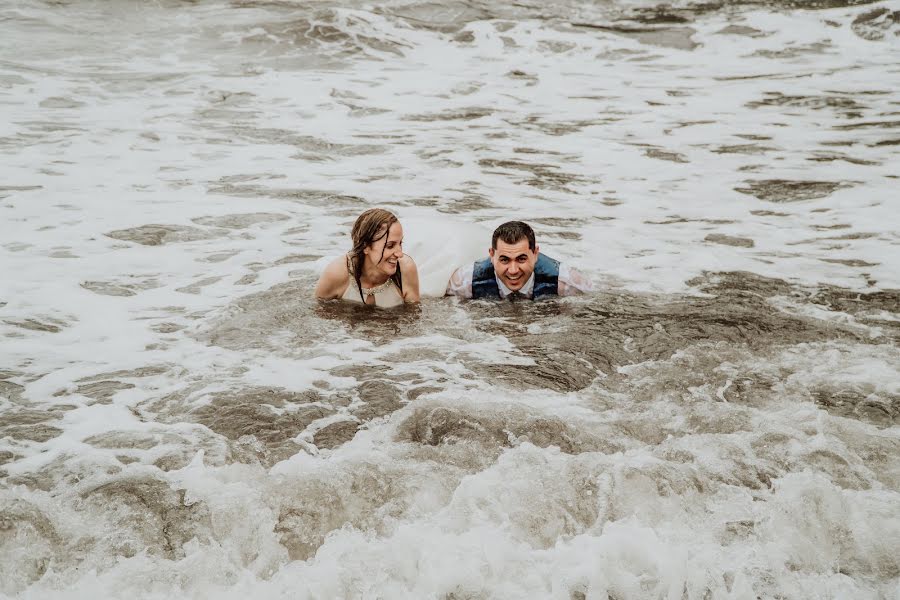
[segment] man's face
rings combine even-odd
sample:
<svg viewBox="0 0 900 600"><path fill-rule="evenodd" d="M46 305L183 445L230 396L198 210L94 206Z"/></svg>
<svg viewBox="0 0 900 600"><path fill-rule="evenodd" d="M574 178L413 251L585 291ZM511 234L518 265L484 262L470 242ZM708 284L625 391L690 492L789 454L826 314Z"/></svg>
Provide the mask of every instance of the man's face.
<svg viewBox="0 0 900 600"><path fill-rule="evenodd" d="M538 256L539 250L538 245L533 252L529 247L528 238L524 238L513 244L509 244L498 238L496 246L488 251L496 274L501 282L511 291L518 291L523 287L533 273Z"/></svg>

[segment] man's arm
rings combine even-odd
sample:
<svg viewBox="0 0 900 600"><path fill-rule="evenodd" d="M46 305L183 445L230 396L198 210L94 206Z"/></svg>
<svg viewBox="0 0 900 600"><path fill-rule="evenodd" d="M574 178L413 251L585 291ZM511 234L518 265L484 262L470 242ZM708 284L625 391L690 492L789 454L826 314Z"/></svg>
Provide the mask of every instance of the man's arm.
<svg viewBox="0 0 900 600"><path fill-rule="evenodd" d="M572 296L593 291L593 286L590 280L583 274L579 271L564 264L560 264L558 283L558 296Z"/></svg>
<svg viewBox="0 0 900 600"><path fill-rule="evenodd" d="M457 268L451 276L446 290L445 295L451 295L467 299L473 298L472 288L472 284L474 265L469 265Z"/></svg>

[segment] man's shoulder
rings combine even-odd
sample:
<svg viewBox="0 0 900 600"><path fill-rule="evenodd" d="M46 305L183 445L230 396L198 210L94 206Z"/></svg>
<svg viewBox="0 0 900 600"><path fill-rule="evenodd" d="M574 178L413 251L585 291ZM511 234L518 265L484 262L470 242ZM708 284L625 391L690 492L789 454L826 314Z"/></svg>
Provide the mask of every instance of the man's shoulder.
<svg viewBox="0 0 900 600"><path fill-rule="evenodd" d="M474 271L477 261L475 263L471 263L459 266L454 272L454 276L457 275L465 276L466 275L471 275Z"/></svg>
<svg viewBox="0 0 900 600"><path fill-rule="evenodd" d="M562 262L543 253L539 253L538 256L537 262L535 266L538 269L542 269L554 271L558 271Z"/></svg>
<svg viewBox="0 0 900 600"><path fill-rule="evenodd" d="M544 279L550 278L556 282L556 295L563 296L571 296L593 291L593 287L590 279L578 270L565 262L541 253L536 268Z"/></svg>
<svg viewBox="0 0 900 600"><path fill-rule="evenodd" d="M493 277L494 269L490 258L482 258L465 267L473 271L473 276L477 279L483 278L487 276Z"/></svg>

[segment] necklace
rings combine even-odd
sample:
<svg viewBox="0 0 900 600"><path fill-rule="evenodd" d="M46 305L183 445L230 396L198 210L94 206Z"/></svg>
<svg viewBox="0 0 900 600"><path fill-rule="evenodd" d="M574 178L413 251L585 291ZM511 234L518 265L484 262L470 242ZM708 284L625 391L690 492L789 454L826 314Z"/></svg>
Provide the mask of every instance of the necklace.
<svg viewBox="0 0 900 600"><path fill-rule="evenodd" d="M378 293L387 289L393 282L393 280L389 278L383 283L377 286L370 288L363 287L360 283L361 292L366 296L372 296Z"/></svg>
<svg viewBox="0 0 900 600"><path fill-rule="evenodd" d="M387 289L393 281L390 277L384 282L374 287L368 288L362 286L361 282L359 282L359 287L364 297L373 296L378 293ZM347 259L347 269L351 276L353 276L353 271L351 258L348 254Z"/></svg>

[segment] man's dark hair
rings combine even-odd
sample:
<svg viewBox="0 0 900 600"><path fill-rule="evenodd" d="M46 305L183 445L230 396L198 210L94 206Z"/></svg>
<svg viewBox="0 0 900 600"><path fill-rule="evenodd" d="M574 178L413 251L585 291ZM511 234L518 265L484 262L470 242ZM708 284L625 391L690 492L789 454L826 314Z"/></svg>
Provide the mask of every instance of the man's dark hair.
<svg viewBox="0 0 900 600"><path fill-rule="evenodd" d="M536 243L534 231L528 224L520 221L511 221L502 224L495 229L492 238L492 248L496 249L498 239L508 244L514 244L520 241L524 238L528 239L529 249L533 252L536 248Z"/></svg>

